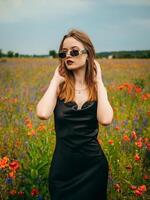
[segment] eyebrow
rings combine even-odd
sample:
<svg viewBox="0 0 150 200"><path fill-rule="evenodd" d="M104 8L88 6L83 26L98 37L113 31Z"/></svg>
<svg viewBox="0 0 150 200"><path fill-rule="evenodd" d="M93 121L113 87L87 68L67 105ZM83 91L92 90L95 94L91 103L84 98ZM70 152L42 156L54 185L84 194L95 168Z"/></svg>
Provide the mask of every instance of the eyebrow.
<svg viewBox="0 0 150 200"><path fill-rule="evenodd" d="M72 46L71 49L75 47L76 47L80 48L77 46ZM67 48L63 48L61 49L66 49L67 51Z"/></svg>

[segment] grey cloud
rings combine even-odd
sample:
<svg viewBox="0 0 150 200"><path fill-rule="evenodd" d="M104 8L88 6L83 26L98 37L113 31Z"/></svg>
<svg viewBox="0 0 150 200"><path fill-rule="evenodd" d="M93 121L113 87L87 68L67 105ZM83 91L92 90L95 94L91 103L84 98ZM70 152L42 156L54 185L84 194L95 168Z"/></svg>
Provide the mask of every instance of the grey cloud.
<svg viewBox="0 0 150 200"><path fill-rule="evenodd" d="M55 17L59 15L62 16L66 16L72 13L84 12L84 10L90 9L90 5L91 1L89 0L78 0L74 1L68 0L61 0L59 1L49 0L6 0L4 1L0 1L0 22L15 22L27 20L39 20L43 18L55 19Z"/></svg>

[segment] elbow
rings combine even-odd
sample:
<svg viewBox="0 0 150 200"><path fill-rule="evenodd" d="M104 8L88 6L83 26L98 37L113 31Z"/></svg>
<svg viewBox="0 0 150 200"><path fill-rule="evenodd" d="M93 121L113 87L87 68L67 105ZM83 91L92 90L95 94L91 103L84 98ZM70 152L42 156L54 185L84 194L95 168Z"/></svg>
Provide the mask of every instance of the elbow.
<svg viewBox="0 0 150 200"><path fill-rule="evenodd" d="M113 121L113 111L111 117L104 119L99 119L98 117L98 121L101 125L106 126L110 125Z"/></svg>
<svg viewBox="0 0 150 200"><path fill-rule="evenodd" d="M49 117L41 113L36 112L37 117L42 120L48 120L49 118Z"/></svg>
<svg viewBox="0 0 150 200"><path fill-rule="evenodd" d="M48 120L49 118L49 116L42 112L38 109L38 107L37 105L36 111L36 115L39 119L44 120Z"/></svg>
<svg viewBox="0 0 150 200"><path fill-rule="evenodd" d="M42 120L48 120L48 116L47 118L46 116L37 114L37 117Z"/></svg>
<svg viewBox="0 0 150 200"><path fill-rule="evenodd" d="M113 120L109 120L103 121L105 120L101 121L100 120L98 121L101 125L106 126L107 126L111 124Z"/></svg>

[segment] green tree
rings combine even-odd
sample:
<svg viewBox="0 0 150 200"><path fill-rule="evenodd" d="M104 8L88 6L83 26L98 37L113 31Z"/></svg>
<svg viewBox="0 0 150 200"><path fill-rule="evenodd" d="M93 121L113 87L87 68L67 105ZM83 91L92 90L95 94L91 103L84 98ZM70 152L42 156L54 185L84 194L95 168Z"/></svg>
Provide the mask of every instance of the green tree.
<svg viewBox="0 0 150 200"><path fill-rule="evenodd" d="M2 49L0 49L0 58L3 56Z"/></svg>
<svg viewBox="0 0 150 200"><path fill-rule="evenodd" d="M15 57L19 57L19 53L15 53L14 57L15 55Z"/></svg>
<svg viewBox="0 0 150 200"><path fill-rule="evenodd" d="M8 57L13 57L14 56L14 52L12 51L8 51L7 54Z"/></svg>
<svg viewBox="0 0 150 200"><path fill-rule="evenodd" d="M50 50L49 52L49 56L53 56L51 57L55 58L57 57L57 54L55 50Z"/></svg>

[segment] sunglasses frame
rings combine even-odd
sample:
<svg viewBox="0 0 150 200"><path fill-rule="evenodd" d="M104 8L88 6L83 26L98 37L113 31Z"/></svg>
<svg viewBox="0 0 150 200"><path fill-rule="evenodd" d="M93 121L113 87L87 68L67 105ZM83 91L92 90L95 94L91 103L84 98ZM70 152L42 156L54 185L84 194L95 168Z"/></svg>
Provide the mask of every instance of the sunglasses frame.
<svg viewBox="0 0 150 200"><path fill-rule="evenodd" d="M84 49L78 50L74 49L69 51L69 55L73 56L71 57L76 57L82 54L86 54L87 53L86 49ZM68 50L67 52L65 51L60 51L58 54L59 58L63 59L67 57L68 53ZM74 51L78 51L78 55L71 55L71 51L72 53ZM65 57L61 57L60 55L61 53L65 53L66 54Z"/></svg>

